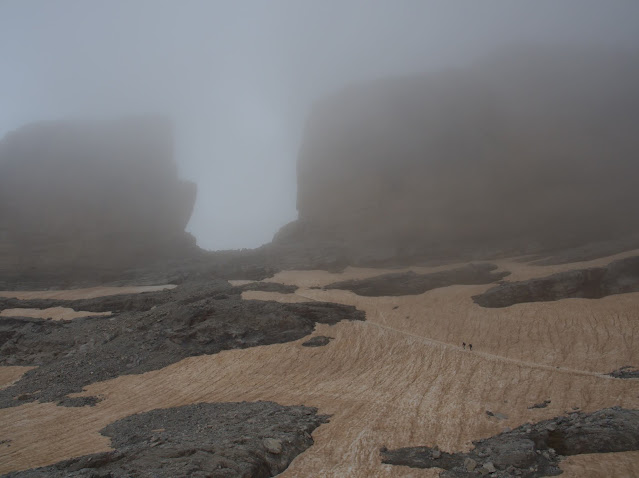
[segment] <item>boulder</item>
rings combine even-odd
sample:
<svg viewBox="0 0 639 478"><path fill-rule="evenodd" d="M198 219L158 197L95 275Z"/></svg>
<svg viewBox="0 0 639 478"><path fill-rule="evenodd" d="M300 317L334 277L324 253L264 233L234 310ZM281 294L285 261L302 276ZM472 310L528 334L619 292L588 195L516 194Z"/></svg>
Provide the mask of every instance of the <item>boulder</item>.
<svg viewBox="0 0 639 478"><path fill-rule="evenodd" d="M276 455L281 454L282 450L282 442L279 440L272 438L267 438L263 439L263 444L265 448L269 453L276 454Z"/></svg>
<svg viewBox="0 0 639 478"><path fill-rule="evenodd" d="M477 462L474 459L470 458L465 458L463 463L465 468L468 472L470 472L474 471L477 466Z"/></svg>

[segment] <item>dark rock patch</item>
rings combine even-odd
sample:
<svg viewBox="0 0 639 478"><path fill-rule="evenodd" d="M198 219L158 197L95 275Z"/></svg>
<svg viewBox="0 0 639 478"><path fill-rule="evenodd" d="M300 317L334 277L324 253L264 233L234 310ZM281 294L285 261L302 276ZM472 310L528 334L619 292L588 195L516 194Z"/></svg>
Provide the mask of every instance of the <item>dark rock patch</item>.
<svg viewBox="0 0 639 478"><path fill-rule="evenodd" d="M591 268L558 273L546 277L511 283L506 282L490 289L484 293L473 297L474 301L481 306L494 308L507 307L518 303L561 300L567 298L580 298L597 299L611 295L639 291L639 256L613 261L606 267Z"/></svg>
<svg viewBox="0 0 639 478"><path fill-rule="evenodd" d="M102 400L100 397L94 396L86 396L82 397L65 397L57 403L61 406L71 407L75 407L94 406Z"/></svg>
<svg viewBox="0 0 639 478"><path fill-rule="evenodd" d="M329 344L330 340L334 340L333 339L332 337L322 336L316 336L304 342L303 341L302 346L309 347L316 347L325 346Z"/></svg>
<svg viewBox="0 0 639 478"><path fill-rule="evenodd" d="M294 458L313 444L311 434L315 428L328 421L328 416L318 415L316 409L302 406L285 407L272 402L203 403L174 408L156 410L127 417L104 428L100 433L111 438L114 451L89 455L60 462L54 465L5 475L14 478L57 477L151 477L156 478L183 476L224 478L237 477L271 477L283 472Z"/></svg>
<svg viewBox="0 0 639 478"><path fill-rule="evenodd" d="M615 407L588 414L577 412L532 424L526 424L514 429L474 443L474 448L467 453L447 453L431 447L414 447L391 450L381 449L382 463L407 466L417 468L443 468L440 476L451 478L472 477L488 475L502 478L514 476L529 478L558 475L562 473L558 465L565 456L584 454L618 452L639 450L639 411Z"/></svg>
<svg viewBox="0 0 639 478"><path fill-rule="evenodd" d="M271 282L254 282L238 287L243 291L254 291L271 292L275 292L285 294L290 294L294 293L298 288L297 286Z"/></svg>
<svg viewBox="0 0 639 478"><path fill-rule="evenodd" d="M547 407L551 402L551 400L545 400L542 402L540 402L532 405L527 408L529 409L538 409L547 408Z"/></svg>
<svg viewBox="0 0 639 478"><path fill-rule="evenodd" d="M502 413L498 412L493 412L489 410L486 410L485 412L488 417L494 417L498 419L499 420L504 420L508 419L508 416Z"/></svg>
<svg viewBox="0 0 639 478"><path fill-rule="evenodd" d="M610 373L609 375L616 378L625 379L639 379L639 368L631 366L624 366Z"/></svg>
<svg viewBox="0 0 639 478"><path fill-rule="evenodd" d="M316 323L334 324L342 320L364 320L364 313L351 306L317 302L296 304L285 304L272 301L241 300L240 289L218 280L200 284L185 284L171 291L165 291L152 295L153 301L144 303L144 309L153 302L157 304L145 311L134 310L122 312L108 318L96 317L81 318L66 322L0 317L0 365L35 365L39 367L28 372L16 383L0 391L0 407L14 406L29 401L60 401L69 393L79 392L88 384L113 378L125 374L137 374L162 368L190 356L212 354L226 350L294 341L312 333ZM106 297L112 306L115 299ZM78 301L68 301L72 307Z"/></svg>
<svg viewBox="0 0 639 478"><path fill-rule="evenodd" d="M364 279L351 280L338 282L327 285L324 289L338 289L349 290L361 296L392 296L417 295L433 289L454 285L464 285L485 284L497 281L509 274L509 272L492 272L498 267L493 264L483 263L481 264L470 264L456 269L426 274L418 274L414 272L391 273Z"/></svg>
<svg viewBox="0 0 639 478"><path fill-rule="evenodd" d="M571 248L551 252L532 260L535 265L553 265L587 261L609 256L623 252L639 248L639 235L635 234L619 238L611 239L604 241L599 241Z"/></svg>
<svg viewBox="0 0 639 478"><path fill-rule="evenodd" d="M43 309L55 307L66 307L91 312L106 312L147 311L156 306L170 302L187 298L191 300L197 295L202 298L211 297L215 299L228 298L229 293L236 294L249 290L254 291L277 292L286 294L293 293L297 290L297 286L266 282L256 282L235 287L228 285L224 288L219 281L216 286L220 292L211 296L209 287L201 282L188 282L185 286L174 289L167 289L158 291L128 294L122 294L86 299L71 300L57 299L21 299L0 297L0 309L27 308Z"/></svg>

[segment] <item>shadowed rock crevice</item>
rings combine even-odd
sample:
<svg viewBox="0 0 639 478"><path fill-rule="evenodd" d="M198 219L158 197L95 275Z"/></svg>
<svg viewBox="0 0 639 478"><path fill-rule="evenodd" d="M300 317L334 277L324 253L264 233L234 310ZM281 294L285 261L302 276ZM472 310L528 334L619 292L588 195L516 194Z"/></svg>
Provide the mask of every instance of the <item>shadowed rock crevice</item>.
<svg viewBox="0 0 639 478"><path fill-rule="evenodd" d="M334 324L342 320L364 320L365 314L351 306L317 302L296 304L287 304L270 301L241 300L241 288L232 287L225 281L212 281L205 284L184 285L173 290L154 294L155 299L167 301L144 311L127 311L109 318L97 317L82 318L67 322L60 322L37 319L0 318L0 365L38 365L39 367L28 372L16 383L0 392L0 407L10 407L30 401L60 401L69 393L79 392L88 384L113 378L125 374L137 374L162 368L190 356L216 353L220 351L294 341L312 333L316 323Z"/></svg>
<svg viewBox="0 0 639 478"><path fill-rule="evenodd" d="M565 456L584 454L618 452L639 450L639 410L631 410L615 407L588 414L580 412L539 422L535 424L525 424L511 431L502 433L486 439L474 442L474 448L467 453L445 453L436 448L424 447L401 448L394 450L381 449L382 463L407 466L417 468L443 468L440 476L451 478L472 477L489 475L502 478L514 476L529 478L558 475L562 473L558 465Z"/></svg>
<svg viewBox="0 0 639 478"><path fill-rule="evenodd" d="M338 289L349 290L361 296L392 296L417 295L433 289L455 285L466 285L485 284L497 281L508 275L510 272L494 272L498 267L493 264L470 264L466 266L454 269L426 274L418 274L414 272L391 273L364 279L359 279L337 282L327 285L324 289Z"/></svg>
<svg viewBox="0 0 639 478"><path fill-rule="evenodd" d="M164 478L183 476L225 478L238 477L264 478L274 476L284 471L294 458L313 444L311 433L320 425L329 421L326 415L317 415L317 409L300 406L287 407L271 402L242 402L238 403L203 403L174 408L161 409L130 416L115 422L101 430L102 434L111 438L112 452L99 453L63 461L50 466L5 475L14 478L59 477L143 477Z"/></svg>
<svg viewBox="0 0 639 478"><path fill-rule="evenodd" d="M494 308L505 307L524 302L554 301L569 298L578 298L597 299L612 295L639 291L639 256L613 261L608 266L569 271L554 274L546 277L511 283L506 282L490 289L484 293L473 297L474 301L481 306Z"/></svg>

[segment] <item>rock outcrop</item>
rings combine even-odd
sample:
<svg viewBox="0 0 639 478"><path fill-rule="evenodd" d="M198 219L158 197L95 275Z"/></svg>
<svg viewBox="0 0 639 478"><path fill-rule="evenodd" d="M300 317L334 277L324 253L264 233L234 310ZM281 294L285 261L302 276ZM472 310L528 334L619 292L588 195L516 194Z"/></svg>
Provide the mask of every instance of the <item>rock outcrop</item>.
<svg viewBox="0 0 639 478"><path fill-rule="evenodd" d="M626 379L639 379L639 368L637 367L631 366L627 365L629 366L624 366L610 373L609 375L615 378Z"/></svg>
<svg viewBox="0 0 639 478"><path fill-rule="evenodd" d="M613 240L639 231L635 208L639 198L635 152L639 147L639 95L635 92L639 79L639 56L632 52L566 48L514 50L485 59L473 66L415 77L390 79L349 88L318 104L308 120L298 163L298 220L284 227L274 238L277 245L305 244L339 251L352 264L374 264L405 257L483 259L499 255L530 253L576 247L592 242Z"/></svg>
<svg viewBox="0 0 639 478"><path fill-rule="evenodd" d="M34 401L62 401L62 405L75 405L65 395L81 391L86 385L128 374L137 374L160 369L187 357L298 340L312 333L317 323L333 325L343 320L365 320L365 313L351 306L321 302L299 303L281 303L273 301L243 300L240 293L247 287L232 287L226 281L210 280L203 283L186 283L174 289L135 295L122 295L75 301L24 301L23 306L30 307L36 304L56 304L78 309L85 306L87 310L110 310L113 315L108 319L97 317L80 318L65 322L17 317L0 317L0 365L33 365L38 367L29 371L15 384L0 390L0 408L15 406ZM257 289L249 283L251 291Z"/></svg>
<svg viewBox="0 0 639 478"><path fill-rule="evenodd" d="M202 403L173 408L155 410L126 417L107 426L100 433L111 438L114 451L94 454L63 461L50 466L8 474L13 478L58 477L137 477L170 478L180 476L225 478L238 477L271 477L283 472L294 458L313 444L311 434L315 428L328 421L328 416L317 414L317 409L303 406L282 406L272 402Z"/></svg>
<svg viewBox="0 0 639 478"><path fill-rule="evenodd" d="M494 272L498 268L495 264L483 263L479 264L469 264L459 268L424 274L419 274L412 272L390 273L363 279L359 279L337 282L327 285L324 289L336 289L349 290L358 295L375 297L386 296L418 295L433 289L455 285L471 285L492 283L502 279L510 273L506 271Z"/></svg>
<svg viewBox="0 0 639 478"><path fill-rule="evenodd" d="M473 296L473 300L481 306L493 308L506 307L520 303L531 302L554 301L569 298L576 298L597 299L611 295L634 292L639 291L639 256L614 261L605 267L596 267L585 269L562 272L545 277L515 282L505 282L486 291L485 293Z"/></svg>
<svg viewBox="0 0 639 478"><path fill-rule="evenodd" d="M105 121L55 121L28 125L8 134L0 143L0 271L37 272L43 274L51 270L84 268L93 270L130 268L174 257L184 257L197 250L194 238L185 232L195 201L196 189L194 184L179 179L173 156L173 137L170 122L155 118L131 118Z"/></svg>
<svg viewBox="0 0 639 478"><path fill-rule="evenodd" d="M639 449L639 411L614 407L589 414L578 412L532 424L526 424L514 429L474 443L474 448L468 452L448 453L429 447L412 447L393 450L381 449L382 463L420 468L440 468L445 469L439 476L449 478L468 478L488 475L501 478L520 476L524 478L561 475L559 464L565 456L584 454L632 451Z"/></svg>

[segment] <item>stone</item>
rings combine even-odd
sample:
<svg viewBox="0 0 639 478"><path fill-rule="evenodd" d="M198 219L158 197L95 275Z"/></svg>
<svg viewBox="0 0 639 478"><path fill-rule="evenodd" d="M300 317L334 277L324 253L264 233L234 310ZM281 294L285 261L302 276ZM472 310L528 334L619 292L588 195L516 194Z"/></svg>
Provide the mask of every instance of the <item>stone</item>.
<svg viewBox="0 0 639 478"><path fill-rule="evenodd" d="M496 469L493 463L491 462L487 462L483 464L483 468L489 473L492 473L496 471Z"/></svg>
<svg viewBox="0 0 639 478"><path fill-rule="evenodd" d="M466 459L465 457L463 464L466 471L470 472L474 471L477 466L477 462L473 459L469 457L467 457Z"/></svg>
<svg viewBox="0 0 639 478"><path fill-rule="evenodd" d="M435 448L434 450L433 448L431 455L432 459L439 459L441 456L441 452L439 449Z"/></svg>
<svg viewBox="0 0 639 478"><path fill-rule="evenodd" d="M328 345L333 338L332 337L322 336L316 336L302 343L302 346L307 347L318 347Z"/></svg>
<svg viewBox="0 0 639 478"><path fill-rule="evenodd" d="M528 407L528 409L533 409L546 408L551 402L551 400L544 400L543 402L537 403L534 404Z"/></svg>
<svg viewBox="0 0 639 478"><path fill-rule="evenodd" d="M266 438L264 439L263 440L263 444L266 450L270 453L278 455L281 454L282 450L282 442L279 440L271 438Z"/></svg>

